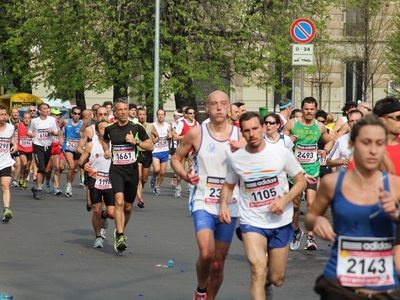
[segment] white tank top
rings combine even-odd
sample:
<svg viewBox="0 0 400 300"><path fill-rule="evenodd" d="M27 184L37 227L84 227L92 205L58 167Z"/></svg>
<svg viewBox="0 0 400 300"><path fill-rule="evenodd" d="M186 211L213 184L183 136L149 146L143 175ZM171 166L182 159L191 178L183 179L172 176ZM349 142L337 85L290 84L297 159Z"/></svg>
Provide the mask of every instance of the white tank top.
<svg viewBox="0 0 400 300"><path fill-rule="evenodd" d="M159 136L159 140L156 144L155 142L153 153L158 153L162 152L169 151L168 143L168 139L169 127L168 123L164 122L163 126L159 128L156 122L153 124L157 131Z"/></svg>
<svg viewBox="0 0 400 300"><path fill-rule="evenodd" d="M111 160L109 159L105 159L104 157L104 153L103 146L101 145L96 133L93 135L92 144L92 151L90 154L89 160L92 164L92 171L88 174L95 179L99 172L109 175Z"/></svg>
<svg viewBox="0 0 400 300"><path fill-rule="evenodd" d="M227 140L218 140L212 137L206 124L201 124L201 142L200 147L196 155L190 158L193 160L194 172L198 174L200 179L198 185L192 187L189 199L189 209L191 213L198 210L204 210L211 214L216 215L219 213L220 193L225 179L228 157L232 153ZM238 217L238 211L239 188L237 184L233 192L231 200L228 206L232 217ZM239 128L233 125L230 137L231 140L239 140Z"/></svg>
<svg viewBox="0 0 400 300"><path fill-rule="evenodd" d="M14 134L15 128L14 126L8 123L6 123L4 130L0 132L0 170L4 169L4 168L13 166L15 162L12 158L11 155L10 151L11 143L11 138Z"/></svg>

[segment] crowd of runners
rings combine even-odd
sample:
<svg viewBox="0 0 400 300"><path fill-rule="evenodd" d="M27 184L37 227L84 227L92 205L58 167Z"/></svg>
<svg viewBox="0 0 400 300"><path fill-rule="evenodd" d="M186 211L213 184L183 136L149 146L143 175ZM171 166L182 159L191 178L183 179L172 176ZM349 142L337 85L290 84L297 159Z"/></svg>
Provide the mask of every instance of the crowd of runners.
<svg viewBox="0 0 400 300"><path fill-rule="evenodd" d="M225 260L234 234L242 241L251 269L251 299L273 299L273 286L281 286L284 281L289 250L296 251L303 245L306 251L316 251L318 247L314 236L333 243L332 252L322 276L317 279L315 290L324 299L400 299L399 277L400 265L400 233L397 229L400 221L400 152L400 101L392 96L376 101L374 108L366 102L346 102L338 120L329 112L319 109L317 99L305 97L297 110L290 99L282 99L279 103L279 113L270 113L265 116L246 111L245 103L230 103L228 95L221 91L214 91L207 96L206 108L209 118L200 124L195 118L195 109L190 107L174 110L172 122L166 122L166 110L158 109L156 122L146 123L146 109L121 99L94 105L89 111L74 107L68 119L60 120L61 112L44 103L36 107L32 105L20 120L18 109L7 110L0 105L0 175L3 194L3 222L9 222L13 216L11 209L11 188L28 189L28 180L34 181L30 190L34 199L41 200L44 193L73 198L73 184L78 173L80 185L86 187L86 211L92 211L92 222L95 238L93 247L102 248L109 220L114 219L114 250L120 253L128 248L127 237L124 232L130 218L135 198L138 208L145 208L143 190L147 182L156 196L163 196L162 186L169 162L175 172L170 186L175 189L174 197L182 198L182 187L187 191L199 252L196 264L197 286L193 300L214 300L223 281ZM300 226L300 202L306 200L307 212L304 231ZM66 172L66 184L63 190L60 185L61 172Z"/></svg>

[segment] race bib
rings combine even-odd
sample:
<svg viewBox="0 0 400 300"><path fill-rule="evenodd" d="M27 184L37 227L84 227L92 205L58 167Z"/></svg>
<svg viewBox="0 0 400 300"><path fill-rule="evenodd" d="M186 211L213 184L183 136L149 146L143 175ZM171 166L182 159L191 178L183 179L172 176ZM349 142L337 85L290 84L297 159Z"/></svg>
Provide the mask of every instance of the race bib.
<svg viewBox="0 0 400 300"><path fill-rule="evenodd" d="M96 179L94 187L97 189L101 190L110 189L112 188L109 178L109 173L102 172L98 171L100 172L97 172Z"/></svg>
<svg viewBox="0 0 400 300"><path fill-rule="evenodd" d="M393 255L394 238L362 238L339 236L338 245L338 258L336 271L339 282L344 286L349 286L358 287L362 286L375 287L390 285L394 284Z"/></svg>
<svg viewBox="0 0 400 300"><path fill-rule="evenodd" d="M32 145L32 138L28 137L20 137L20 146L27 148L31 147Z"/></svg>
<svg viewBox="0 0 400 300"><path fill-rule="evenodd" d="M222 187L225 181L225 179L224 178L208 176L206 180L205 197L205 203L208 204L219 204L220 202L220 195Z"/></svg>
<svg viewBox="0 0 400 300"><path fill-rule="evenodd" d="M76 149L80 140L79 138L68 138L67 141L66 145L66 149L70 151L76 151Z"/></svg>
<svg viewBox="0 0 400 300"><path fill-rule="evenodd" d="M319 158L320 166L326 166L327 157L321 157Z"/></svg>
<svg viewBox="0 0 400 300"><path fill-rule="evenodd" d="M274 199L279 198L283 196L283 192L278 179L276 175L275 177L261 178L251 182L247 181L244 184L245 189L248 201L248 207L251 209L258 208L256 209L261 209L266 212L270 212L268 206Z"/></svg>
<svg viewBox="0 0 400 300"><path fill-rule="evenodd" d="M295 151L295 155L298 161L303 164L311 164L316 162L317 158L317 145L309 145L297 144Z"/></svg>
<svg viewBox="0 0 400 300"><path fill-rule="evenodd" d="M166 137L162 137L164 138L160 138L158 142L155 144L155 148L162 150L164 149L166 152L168 149L168 138Z"/></svg>
<svg viewBox="0 0 400 300"><path fill-rule="evenodd" d="M134 145L114 145L113 147L113 151L112 155L113 159L113 164L116 165L122 165L131 164L135 162L136 160L135 153L135 149Z"/></svg>
<svg viewBox="0 0 400 300"><path fill-rule="evenodd" d="M0 152L3 153L8 152L10 148L10 139L4 138L0 138Z"/></svg>
<svg viewBox="0 0 400 300"><path fill-rule="evenodd" d="M37 137L39 141L46 141L49 137L50 136L48 130L49 129L38 129L37 132L38 132Z"/></svg>

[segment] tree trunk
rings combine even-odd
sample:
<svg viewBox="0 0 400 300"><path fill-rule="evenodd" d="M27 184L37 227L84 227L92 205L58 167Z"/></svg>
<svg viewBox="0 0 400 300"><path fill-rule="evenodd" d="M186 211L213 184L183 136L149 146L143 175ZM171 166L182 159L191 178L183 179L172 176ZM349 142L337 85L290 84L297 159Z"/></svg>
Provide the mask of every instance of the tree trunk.
<svg viewBox="0 0 400 300"><path fill-rule="evenodd" d="M113 87L113 102L120 98L127 98L128 94L127 93L127 87L125 85L121 84L115 83Z"/></svg>
<svg viewBox="0 0 400 300"><path fill-rule="evenodd" d="M83 110L87 109L86 108L86 105L85 96L83 88L80 90L75 91L75 95L76 105Z"/></svg>
<svg viewBox="0 0 400 300"><path fill-rule="evenodd" d="M186 88L185 89L188 95L183 95L179 93L175 93L175 104L176 108L182 108L186 106L188 106L193 107L197 112L197 104L195 99L195 95L193 93L193 81L194 80L188 79L185 84Z"/></svg>

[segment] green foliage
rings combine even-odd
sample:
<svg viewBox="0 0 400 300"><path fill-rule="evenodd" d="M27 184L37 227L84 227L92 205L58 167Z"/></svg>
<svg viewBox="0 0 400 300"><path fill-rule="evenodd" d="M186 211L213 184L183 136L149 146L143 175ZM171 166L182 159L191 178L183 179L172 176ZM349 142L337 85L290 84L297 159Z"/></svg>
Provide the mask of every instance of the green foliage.
<svg viewBox="0 0 400 300"><path fill-rule="evenodd" d="M118 87L120 93L127 93L129 87L129 95L141 98L146 95L145 103L150 104L153 98L154 64L154 39L155 7L154 1L134 0L76 0L72 1L58 0L6 0L10 3L5 8L7 15L6 30L11 33L0 43L0 51L7 51L12 54L5 63L10 65L14 74L22 77L23 81L36 85L41 82L53 90L51 97L70 99L79 92L91 90L99 93L113 86ZM314 20L321 38L328 19L326 8L337 1L269 0L165 0L161 2L160 39L160 101L174 95L177 107L193 102L196 96L203 97L202 89L221 89L228 91L229 87L224 86L224 79L230 81L237 76L249 77L249 83L265 89L267 85L284 94L290 87L281 83L292 77L290 25L297 17L308 17Z"/></svg>

